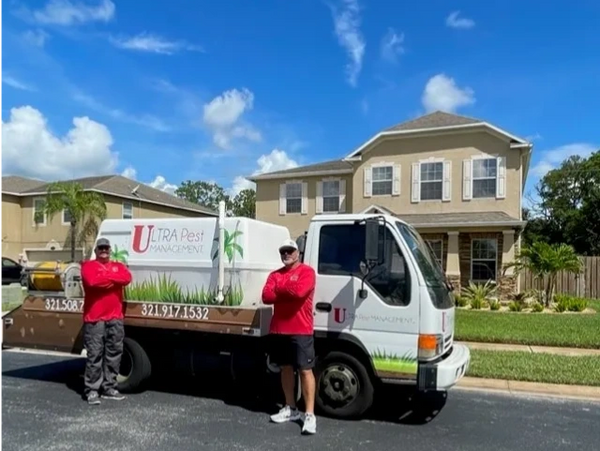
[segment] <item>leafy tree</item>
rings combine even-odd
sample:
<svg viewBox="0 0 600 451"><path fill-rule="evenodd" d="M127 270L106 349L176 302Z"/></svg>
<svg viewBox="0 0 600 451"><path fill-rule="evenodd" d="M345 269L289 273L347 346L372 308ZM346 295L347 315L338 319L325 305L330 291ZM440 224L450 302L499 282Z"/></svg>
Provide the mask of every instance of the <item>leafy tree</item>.
<svg viewBox="0 0 600 451"><path fill-rule="evenodd" d="M251 218L255 218L256 214L256 192L252 189L244 189L239 193L235 196L231 203L231 211L234 216L241 216Z"/></svg>
<svg viewBox="0 0 600 451"><path fill-rule="evenodd" d="M549 244L540 240L530 245L524 246L520 253L516 256L515 261L508 263L505 268L513 267L517 273L527 268L532 273L535 278L545 283L544 292L544 297L546 306L550 305L555 291L558 273L563 272L577 274L582 271L582 262L577 255L573 247L565 244Z"/></svg>
<svg viewBox="0 0 600 451"><path fill-rule="evenodd" d="M219 202L223 200L228 206L231 202L230 196L225 191L219 184L202 181L191 181L189 180L182 183L180 187L175 190L175 195L179 197L198 204L214 211L218 211Z"/></svg>
<svg viewBox="0 0 600 451"><path fill-rule="evenodd" d="M106 218L106 206L103 197L98 193L85 191L80 183L64 182L54 182L48 188L46 196L41 209L36 213L36 221L40 220L46 215L49 219L65 211L70 221L70 229L69 233L70 239L71 261L75 261L75 249L77 243L82 244L91 236L95 236L98 231L98 222Z"/></svg>

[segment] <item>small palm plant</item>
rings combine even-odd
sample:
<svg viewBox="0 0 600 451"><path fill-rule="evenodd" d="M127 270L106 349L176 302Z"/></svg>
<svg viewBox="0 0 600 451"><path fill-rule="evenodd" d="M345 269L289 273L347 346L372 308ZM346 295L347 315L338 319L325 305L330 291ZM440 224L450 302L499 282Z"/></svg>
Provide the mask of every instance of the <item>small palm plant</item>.
<svg viewBox="0 0 600 451"><path fill-rule="evenodd" d="M481 309L485 303L489 303L495 295L497 288L495 284L490 281L488 281L484 284L469 282L468 286L463 288L461 297L467 299L470 304L472 309Z"/></svg>
<svg viewBox="0 0 600 451"><path fill-rule="evenodd" d="M541 241L537 241L532 244L522 249L513 262L508 263L504 268L514 267L516 272L528 269L533 274L534 278L541 281L544 285L544 294L543 298L546 306L549 307L556 289L557 280L559 272L565 272L573 274L577 274L581 273L583 266L573 247L565 244L557 244L551 245Z"/></svg>
<svg viewBox="0 0 600 451"><path fill-rule="evenodd" d="M228 259L229 263L231 263L233 259L236 250L243 259L243 249L236 241L237 237L243 233L240 231L235 231L230 234L225 228L224 233L224 252ZM218 256L218 244L219 238L218 236L213 240L217 245L213 254L212 259L215 260Z"/></svg>
<svg viewBox="0 0 600 451"><path fill-rule="evenodd" d="M54 182L48 187L46 197L41 208L36 214L36 223L47 215L49 219L59 213L66 212L65 216L69 218L70 226L70 239L71 261L75 261L75 249L77 243L85 243L86 239L97 234L98 230L98 221L105 219L107 211L104 199L99 193L86 191L81 184L72 182Z"/></svg>
<svg viewBox="0 0 600 451"><path fill-rule="evenodd" d="M123 248L124 249L119 249L118 245L115 245L111 253L111 258L113 261L117 261L126 264L128 263L128 258L129 254L127 250Z"/></svg>

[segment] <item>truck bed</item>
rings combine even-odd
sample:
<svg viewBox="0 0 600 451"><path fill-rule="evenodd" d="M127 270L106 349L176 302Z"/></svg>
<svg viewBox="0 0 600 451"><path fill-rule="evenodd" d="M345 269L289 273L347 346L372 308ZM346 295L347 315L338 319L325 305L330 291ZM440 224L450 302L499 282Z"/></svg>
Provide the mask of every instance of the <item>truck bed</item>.
<svg viewBox="0 0 600 451"><path fill-rule="evenodd" d="M22 305L4 316L3 346L46 349L76 353L80 353L82 349L82 318L83 298L67 298L61 293L35 292L26 297ZM169 329L260 337L267 335L272 315L272 307L261 305L250 307L234 307L218 305L204 305L148 302L138 301L125 301L125 327L135 327Z"/></svg>

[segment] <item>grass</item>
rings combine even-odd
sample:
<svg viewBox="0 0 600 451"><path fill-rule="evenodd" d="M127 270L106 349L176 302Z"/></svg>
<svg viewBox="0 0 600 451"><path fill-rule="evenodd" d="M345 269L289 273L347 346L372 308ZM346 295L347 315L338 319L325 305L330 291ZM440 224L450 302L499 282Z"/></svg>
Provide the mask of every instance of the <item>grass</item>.
<svg viewBox="0 0 600 451"><path fill-rule="evenodd" d="M492 312L480 311L457 310L456 329L456 340L464 341L551 346L585 348L597 348L600 344L600 314L566 313L547 314L541 313ZM588 305L600 313L600 300L594 300Z"/></svg>
<svg viewBox="0 0 600 451"><path fill-rule="evenodd" d="M401 357L394 354L378 350L372 354L373 363L376 369L380 371L401 373L410 374L416 373L417 369L417 362L415 357L413 357L408 353Z"/></svg>
<svg viewBox="0 0 600 451"><path fill-rule="evenodd" d="M216 290L206 290L202 287L199 289L183 289L167 275L162 274L154 278L151 275L149 279L139 282L135 282L126 287L125 292L125 297L127 300L136 301L162 303L193 304L198 305L217 305L236 306L240 305L243 298L243 292L241 287L225 288L223 304L217 304L216 297Z"/></svg>
<svg viewBox="0 0 600 451"><path fill-rule="evenodd" d="M600 386L600 357L594 356L578 356L574 357L561 355L545 354L541 353L535 354L524 352L471 350L472 360L467 376L475 377L501 379L546 383L577 385Z"/></svg>

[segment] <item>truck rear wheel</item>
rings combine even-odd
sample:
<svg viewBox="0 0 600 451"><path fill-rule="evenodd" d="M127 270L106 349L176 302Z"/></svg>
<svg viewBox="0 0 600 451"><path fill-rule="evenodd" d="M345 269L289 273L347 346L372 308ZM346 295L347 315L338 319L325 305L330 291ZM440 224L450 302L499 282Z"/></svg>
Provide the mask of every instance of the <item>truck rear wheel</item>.
<svg viewBox="0 0 600 451"><path fill-rule="evenodd" d="M117 376L118 390L124 393L131 393L140 390L144 384L149 378L151 374L151 365L149 357L141 345L136 341L126 336L123 345L123 354L121 360L119 375Z"/></svg>
<svg viewBox="0 0 600 451"><path fill-rule="evenodd" d="M329 416L346 419L360 417L372 406L374 394L374 387L368 372L364 365L352 355L341 352L330 352L318 363L316 374L317 381L316 394L316 404L319 409Z"/></svg>

